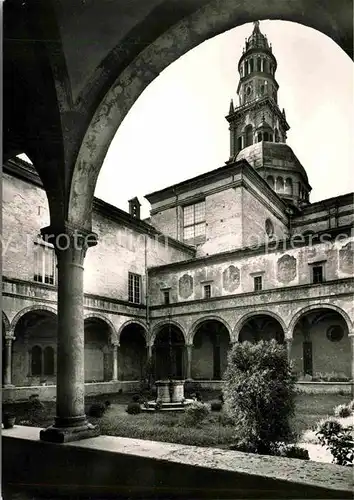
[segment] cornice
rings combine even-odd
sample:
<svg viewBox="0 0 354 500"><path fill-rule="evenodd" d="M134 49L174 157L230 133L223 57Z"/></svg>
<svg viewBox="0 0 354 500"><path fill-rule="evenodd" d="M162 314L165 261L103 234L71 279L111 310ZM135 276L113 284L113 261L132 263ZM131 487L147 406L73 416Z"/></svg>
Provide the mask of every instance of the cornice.
<svg viewBox="0 0 354 500"><path fill-rule="evenodd" d="M267 304L272 306L281 304L294 302L294 292L300 290L319 287L327 285L334 285L350 283L354 283L354 277L346 278L328 281L320 284L314 284L310 283L298 285L265 289L255 292L256 291L212 297L208 299L200 299L180 302L176 302L170 305L171 312L167 315L155 316L150 319L152 320L163 319L169 316L189 316L193 314L207 314L209 311L215 313L215 302L219 301L224 302L228 300L237 300L237 305L223 308L222 311L241 309L246 309L259 308L259 303L255 304L249 304L243 305L240 299L252 296L259 296L272 294L289 292L291 297L287 299L272 301L267 300ZM196 311L178 312L178 308L200 304L209 304L214 304L209 310L204 306L202 311ZM309 302L310 299L318 300L318 296L310 297L306 297L297 297L295 302ZM150 306L150 311L163 311L169 306L161 305ZM353 292L336 293L336 297L351 297ZM333 298L333 294L320 294L321 300L328 298Z"/></svg>
<svg viewBox="0 0 354 500"><path fill-rule="evenodd" d="M310 235L305 235L293 234L288 238L282 240L274 241L277 245L273 248L273 242L265 243L256 248L252 247L245 247L218 253L211 255L199 257L192 259L159 266L154 266L148 267L149 274L159 273L160 271L192 268L202 264L206 266L215 262L222 262L226 260L237 260L248 256L274 253L280 251L285 252L291 249L304 248L311 242L312 245L319 245L324 243L321 240L321 236L330 236L330 239L326 238L326 242L334 240L336 236L341 235L351 236L353 226L350 225L316 232ZM297 241L295 237L301 237L301 241Z"/></svg>

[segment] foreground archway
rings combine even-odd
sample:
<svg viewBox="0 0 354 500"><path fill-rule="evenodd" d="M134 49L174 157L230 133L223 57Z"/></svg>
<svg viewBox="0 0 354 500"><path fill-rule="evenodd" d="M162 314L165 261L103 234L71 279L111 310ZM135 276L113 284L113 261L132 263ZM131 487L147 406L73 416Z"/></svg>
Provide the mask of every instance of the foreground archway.
<svg viewBox="0 0 354 500"><path fill-rule="evenodd" d="M57 340L57 318L55 314L49 310L35 309L24 313L16 322L14 332L15 340L13 344L13 372L12 381L15 386L46 385L52 385L56 383L56 362Z"/></svg>
<svg viewBox="0 0 354 500"><path fill-rule="evenodd" d="M239 334L238 340L241 342L246 341L253 342L257 342L262 340L269 341L273 339L280 343L284 343L284 331L279 321L275 318L266 314L256 314L245 320Z"/></svg>
<svg viewBox="0 0 354 500"><path fill-rule="evenodd" d="M185 376L185 341L182 331L175 325L171 323L161 326L156 336L154 344L154 354L155 376L155 380L178 379L183 379Z"/></svg>
<svg viewBox="0 0 354 500"><path fill-rule="evenodd" d="M144 371L146 364L147 355L145 335L145 330L140 324L132 322L123 328L120 334L120 340L118 370L118 380L127 381L141 380L144 375Z"/></svg>
<svg viewBox="0 0 354 500"><path fill-rule="evenodd" d="M193 379L200 380L220 380L227 366L227 355L230 342L230 335L225 325L220 321L212 319L204 321L197 326L193 340L192 366L191 373Z"/></svg>
<svg viewBox="0 0 354 500"><path fill-rule="evenodd" d="M291 358L293 362L294 370L300 379L302 378L317 381L349 381L352 375L351 370L352 359L350 340L348 336L348 326L344 316L337 311L329 308L318 306L318 308L305 311L297 320L293 332L293 340L291 350Z"/></svg>

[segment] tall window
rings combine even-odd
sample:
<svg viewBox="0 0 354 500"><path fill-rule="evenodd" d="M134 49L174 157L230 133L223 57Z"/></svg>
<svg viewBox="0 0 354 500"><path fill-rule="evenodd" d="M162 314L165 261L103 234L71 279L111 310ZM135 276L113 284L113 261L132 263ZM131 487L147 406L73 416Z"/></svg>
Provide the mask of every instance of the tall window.
<svg viewBox="0 0 354 500"><path fill-rule="evenodd" d="M205 299L209 299L211 296L211 285L209 284L205 285L204 286L204 297Z"/></svg>
<svg viewBox="0 0 354 500"><path fill-rule="evenodd" d="M205 201L204 201L191 205L185 206L183 210L184 236L184 240L194 244L199 243L204 241L205 237L206 224L205 221Z"/></svg>
<svg viewBox="0 0 354 500"><path fill-rule="evenodd" d="M39 243L35 243L34 252L34 281L47 284L54 285L55 283L55 272L56 260L54 248Z"/></svg>
<svg viewBox="0 0 354 500"><path fill-rule="evenodd" d="M53 375L54 373L54 349L50 346L46 346L43 352L43 374L46 375Z"/></svg>
<svg viewBox="0 0 354 500"><path fill-rule="evenodd" d="M128 273L128 298L129 302L137 303L138 305L141 301L141 276L137 274L132 273Z"/></svg>
<svg viewBox="0 0 354 500"><path fill-rule="evenodd" d="M258 276L254 277L254 291L258 291L262 290L262 276Z"/></svg>
<svg viewBox="0 0 354 500"><path fill-rule="evenodd" d="M31 350L31 375L36 376L40 376L42 373L42 350L40 346L34 346Z"/></svg>
<svg viewBox="0 0 354 500"><path fill-rule="evenodd" d="M170 290L164 290L163 293L164 304L166 305L170 304Z"/></svg>
<svg viewBox="0 0 354 500"><path fill-rule="evenodd" d="M253 143L253 129L251 125L248 125L245 129L246 143L246 147L252 145Z"/></svg>
<svg viewBox="0 0 354 500"><path fill-rule="evenodd" d="M315 284L321 283L324 281L323 272L323 266L313 266L312 269L312 282Z"/></svg>

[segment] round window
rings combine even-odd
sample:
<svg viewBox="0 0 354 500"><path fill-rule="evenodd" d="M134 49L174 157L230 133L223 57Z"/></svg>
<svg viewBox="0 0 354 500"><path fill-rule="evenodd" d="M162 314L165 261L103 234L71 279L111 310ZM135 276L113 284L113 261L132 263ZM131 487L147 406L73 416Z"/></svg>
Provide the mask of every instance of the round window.
<svg viewBox="0 0 354 500"><path fill-rule="evenodd" d="M270 219L266 219L265 224L265 228L266 234L270 237L272 237L274 234L274 226L271 220Z"/></svg>
<svg viewBox="0 0 354 500"><path fill-rule="evenodd" d="M327 331L327 335L326 333L328 340L329 340L333 342L338 342L343 339L344 333L342 326L336 325L335 326L331 326Z"/></svg>

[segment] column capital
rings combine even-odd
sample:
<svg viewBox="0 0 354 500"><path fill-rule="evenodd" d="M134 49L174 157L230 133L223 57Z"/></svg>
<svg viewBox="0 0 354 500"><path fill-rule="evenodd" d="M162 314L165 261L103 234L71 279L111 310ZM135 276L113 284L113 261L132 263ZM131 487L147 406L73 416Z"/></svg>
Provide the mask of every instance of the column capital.
<svg viewBox="0 0 354 500"><path fill-rule="evenodd" d="M16 338L12 335L6 334L4 338L5 342L5 345L11 345L12 342L16 340Z"/></svg>
<svg viewBox="0 0 354 500"><path fill-rule="evenodd" d="M53 245L58 259L64 255L71 255L72 262L77 262L83 264L84 259L88 248L97 245L98 241L98 235L93 232L66 222L62 223L64 224L53 225L45 227L40 230L43 240Z"/></svg>
<svg viewBox="0 0 354 500"><path fill-rule="evenodd" d="M116 340L112 342L111 345L114 349L117 348L121 347L120 346L120 342Z"/></svg>

